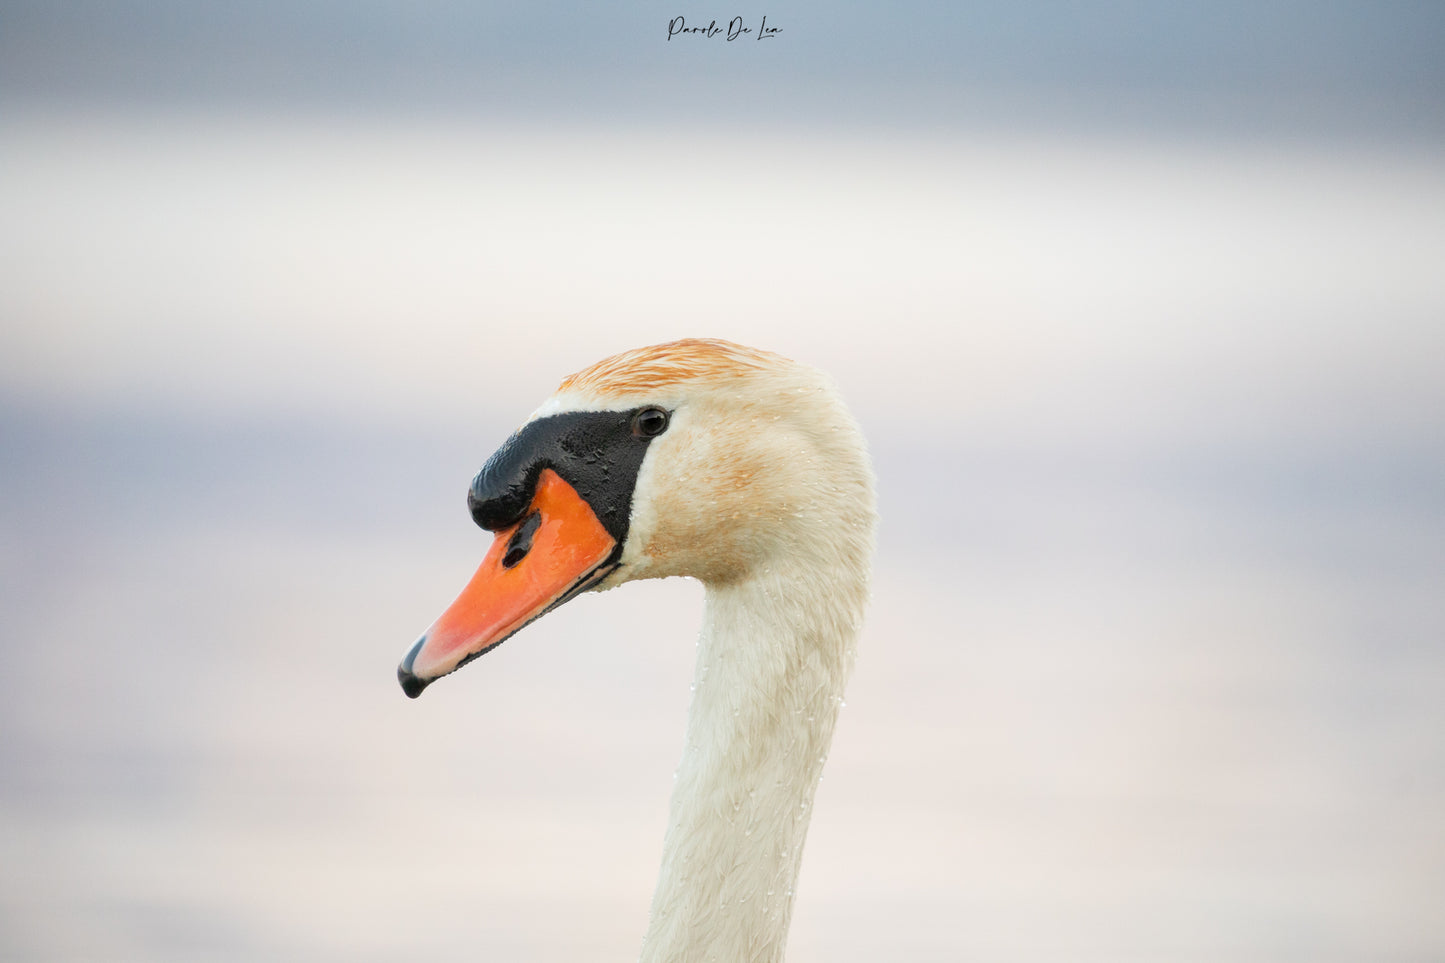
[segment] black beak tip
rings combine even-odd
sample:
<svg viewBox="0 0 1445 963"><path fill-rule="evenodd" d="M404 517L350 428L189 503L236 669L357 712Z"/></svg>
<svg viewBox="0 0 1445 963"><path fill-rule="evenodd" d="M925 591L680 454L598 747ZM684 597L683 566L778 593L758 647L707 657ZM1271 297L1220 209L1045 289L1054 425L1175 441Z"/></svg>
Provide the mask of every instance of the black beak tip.
<svg viewBox="0 0 1445 963"><path fill-rule="evenodd" d="M421 694L430 682L411 673L405 666L400 666L397 673L400 684L407 697L414 699Z"/></svg>
<svg viewBox="0 0 1445 963"><path fill-rule="evenodd" d="M433 680L421 678L412 672L412 665L417 654L427 639L424 634L414 645L397 669L398 680L405 694L412 699L416 699Z"/></svg>

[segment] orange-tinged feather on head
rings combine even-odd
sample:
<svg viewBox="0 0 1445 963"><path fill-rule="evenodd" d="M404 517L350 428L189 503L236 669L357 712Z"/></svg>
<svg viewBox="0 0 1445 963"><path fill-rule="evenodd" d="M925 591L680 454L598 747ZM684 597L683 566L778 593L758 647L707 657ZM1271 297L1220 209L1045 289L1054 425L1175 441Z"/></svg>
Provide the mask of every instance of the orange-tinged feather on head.
<svg viewBox="0 0 1445 963"><path fill-rule="evenodd" d="M724 341L711 339L685 339L632 350L605 359L564 379L557 392L579 390L605 394L643 392L665 388L681 382L715 382L786 363L786 359L778 355Z"/></svg>

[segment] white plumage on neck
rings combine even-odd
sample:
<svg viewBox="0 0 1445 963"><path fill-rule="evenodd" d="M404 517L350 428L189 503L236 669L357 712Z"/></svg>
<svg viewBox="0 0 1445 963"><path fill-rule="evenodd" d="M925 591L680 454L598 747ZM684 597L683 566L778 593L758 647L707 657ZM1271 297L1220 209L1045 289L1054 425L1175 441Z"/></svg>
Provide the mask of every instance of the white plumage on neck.
<svg viewBox="0 0 1445 963"><path fill-rule="evenodd" d="M682 574L700 578L707 588L686 739L671 802L662 865L641 956L643 963L779 961L783 958L801 855L817 789L852 666L867 593L875 518L872 476L861 435L831 384L813 369L778 359L781 363L715 387L682 386L670 434L658 439L641 471L621 580Z"/></svg>
<svg viewBox="0 0 1445 963"><path fill-rule="evenodd" d="M838 611L825 618L823 632L811 617L826 601L801 597L798 582L771 571L738 583L708 588L685 747L676 778L660 876L641 957L644 963L691 960L782 960L801 856L816 790L829 747L853 654L856 613Z"/></svg>

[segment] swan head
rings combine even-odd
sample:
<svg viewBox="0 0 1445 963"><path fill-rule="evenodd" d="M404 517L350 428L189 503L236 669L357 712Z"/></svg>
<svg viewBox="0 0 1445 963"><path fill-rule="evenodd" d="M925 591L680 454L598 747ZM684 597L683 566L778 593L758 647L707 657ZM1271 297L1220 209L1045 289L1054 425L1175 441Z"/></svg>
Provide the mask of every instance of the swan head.
<svg viewBox="0 0 1445 963"><path fill-rule="evenodd" d="M397 670L403 689L414 698L431 682L485 653L546 612L585 591L610 588L634 579L690 575L713 587L787 575L817 586L837 585L861 599L871 553L874 507L872 476L861 435L830 381L816 370L777 355L721 341L691 339L624 352L572 375L485 464L467 491L468 508L476 524L496 533L493 545L465 590L413 646Z"/></svg>

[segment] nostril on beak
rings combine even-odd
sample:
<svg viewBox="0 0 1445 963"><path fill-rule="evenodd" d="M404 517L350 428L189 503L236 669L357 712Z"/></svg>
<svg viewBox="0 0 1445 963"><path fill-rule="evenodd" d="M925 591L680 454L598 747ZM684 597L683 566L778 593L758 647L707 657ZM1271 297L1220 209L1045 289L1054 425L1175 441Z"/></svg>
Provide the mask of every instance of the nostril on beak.
<svg viewBox="0 0 1445 963"><path fill-rule="evenodd" d="M526 517L510 538L501 562L503 568L509 569L520 563L530 550L534 536L540 525L541 519L540 512L534 511Z"/></svg>

